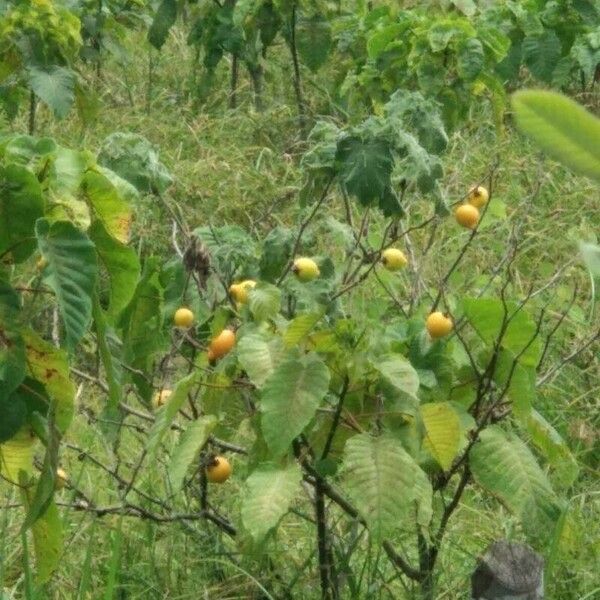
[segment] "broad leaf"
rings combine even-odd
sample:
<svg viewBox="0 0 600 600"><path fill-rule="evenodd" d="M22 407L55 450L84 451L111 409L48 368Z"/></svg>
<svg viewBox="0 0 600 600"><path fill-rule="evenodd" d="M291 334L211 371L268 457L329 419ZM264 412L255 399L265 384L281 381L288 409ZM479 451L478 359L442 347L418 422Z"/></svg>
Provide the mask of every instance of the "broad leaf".
<svg viewBox="0 0 600 600"><path fill-rule="evenodd" d="M302 17L298 19L296 27L296 44L301 58L311 71L317 71L326 61L328 57L332 43L332 39L331 24L327 18L319 14L308 17Z"/></svg>
<svg viewBox="0 0 600 600"><path fill-rule="evenodd" d="M252 383L260 389L264 384L278 363L283 353L283 345L280 337L274 337L269 339L264 335L258 332L244 335L237 344L237 353L240 364L247 373Z"/></svg>
<svg viewBox="0 0 600 600"><path fill-rule="evenodd" d="M45 69L34 67L28 68L28 76L29 84L34 93L53 111L56 117L61 118L65 117L73 105L74 97L74 89L76 81L76 74L70 69L65 67L55 66L50 66Z"/></svg>
<svg viewBox="0 0 600 600"><path fill-rule="evenodd" d="M323 317L323 313L303 313L290 321L284 333L283 338L285 344L287 348L291 348L297 346L307 337L310 332Z"/></svg>
<svg viewBox="0 0 600 600"><path fill-rule="evenodd" d="M588 243L580 243L580 252L587 267L592 276L600 279L600 246Z"/></svg>
<svg viewBox="0 0 600 600"><path fill-rule="evenodd" d="M328 391L330 375L326 366L316 354L309 354L301 357L290 356L278 365L265 384L262 395L260 409L262 413L261 426L265 441L274 456L282 456L288 449L292 441L300 434L313 418L320 403Z"/></svg>
<svg viewBox="0 0 600 600"><path fill-rule="evenodd" d="M398 391L412 398L416 399L420 384L419 377L416 371L411 364L403 355L390 353L378 358L372 362L373 366L381 375L386 382Z"/></svg>
<svg viewBox="0 0 600 600"><path fill-rule="evenodd" d="M533 535L550 533L561 512L561 507L546 477L528 448L516 435L504 431L495 425L481 432L480 439L474 446L470 454L469 465L476 480L480 485L499 499L505 506L519 517L524 527Z"/></svg>
<svg viewBox="0 0 600 600"><path fill-rule="evenodd" d="M155 48L160 50L164 44L171 28L175 23L177 16L177 0L163 0L158 8L148 33L148 40Z"/></svg>
<svg viewBox="0 0 600 600"><path fill-rule="evenodd" d="M551 156L576 172L600 181L600 120L572 100L558 93L538 90L516 92L511 99L519 128L534 140Z"/></svg>
<svg viewBox="0 0 600 600"><path fill-rule="evenodd" d="M409 528L419 511L419 506L423 502L430 508L421 514L420 522L427 521L431 506L431 487L427 488L422 471L403 447L400 441L389 435L374 437L366 433L352 437L346 444L344 454L344 476L345 486L352 500L367 523L371 535L375 540L379 540L403 527Z"/></svg>
<svg viewBox="0 0 600 600"><path fill-rule="evenodd" d="M217 424L217 418L211 415L200 417L201 418L188 424L185 430L180 437L179 442L174 451L168 468L168 472L173 492L176 493L182 488L186 474L190 466L196 458L199 452L206 443L211 433Z"/></svg>
<svg viewBox="0 0 600 600"><path fill-rule="evenodd" d="M51 226L47 220L40 219L36 224L36 234L40 251L48 262L44 274L45 283L51 287L56 295L58 306L66 330L66 345L72 351L88 329L91 318L92 306L91 298L97 275L97 265L95 249L93 244L86 235L74 227L71 223L63 221L54 222Z"/></svg>
<svg viewBox="0 0 600 600"><path fill-rule="evenodd" d="M243 497L241 512L242 522L255 541L260 542L272 529L276 527L281 519L287 512L293 499L300 489L300 483L302 476L300 468L296 463L291 463L288 467L282 468L276 465L268 464L259 465L252 473L246 481L246 491Z"/></svg>
<svg viewBox="0 0 600 600"><path fill-rule="evenodd" d="M249 296L249 308L255 320L259 321L271 319L279 313L281 305L281 290L274 285L263 283L259 283L255 288L250 291Z"/></svg>
<svg viewBox="0 0 600 600"><path fill-rule="evenodd" d="M43 216L44 204L41 187L35 175L26 168L13 164L0 168L0 255L7 253L7 257L18 263L27 259L35 249L36 245L34 230L36 220Z"/></svg>
<svg viewBox="0 0 600 600"><path fill-rule="evenodd" d="M551 82L553 73L561 55L561 42L556 33L551 30L547 30L542 33L528 36L524 39L522 44L523 58L525 64L534 76L546 82Z"/></svg>
<svg viewBox="0 0 600 600"><path fill-rule="evenodd" d="M54 502L50 502L48 506L41 517L33 524L32 529L36 562L36 578L39 584L45 583L49 580L60 564L63 548L63 539L62 522L57 508Z"/></svg>
<svg viewBox="0 0 600 600"><path fill-rule="evenodd" d="M19 473L23 472L28 476L32 475L33 467L33 460L37 438L31 432L29 427L25 427L9 440L0 444L0 474L6 481L18 484L20 480Z"/></svg>
<svg viewBox="0 0 600 600"><path fill-rule="evenodd" d="M444 470L448 470L452 465L458 453L461 439L460 419L452 405L446 402L436 402L425 404L420 407L422 421L425 430L424 447L434 458Z"/></svg>

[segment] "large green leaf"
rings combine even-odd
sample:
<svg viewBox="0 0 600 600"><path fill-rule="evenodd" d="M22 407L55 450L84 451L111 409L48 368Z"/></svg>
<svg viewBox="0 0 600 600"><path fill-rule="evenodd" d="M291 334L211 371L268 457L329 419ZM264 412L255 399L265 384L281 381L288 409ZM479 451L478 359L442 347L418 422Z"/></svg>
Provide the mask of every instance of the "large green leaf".
<svg viewBox="0 0 600 600"><path fill-rule="evenodd" d="M172 488L172 492L177 493L183 485L186 473L197 456L199 451L206 443L211 433L217 424L217 418L211 414L200 418L188 424L185 431L181 435L179 442L172 455L168 470L170 480Z"/></svg>
<svg viewBox="0 0 600 600"><path fill-rule="evenodd" d="M247 373L253 384L260 388L262 387L277 365L283 353L283 346L281 338L273 336L270 340L266 335L257 332L244 335L237 344L237 353L240 364Z"/></svg>
<svg viewBox="0 0 600 600"><path fill-rule="evenodd" d="M30 429L27 425L9 440L0 444L0 474L4 480L16 484L20 482L19 473L23 472L29 477L33 471L33 460L36 448L37 438L31 433Z"/></svg>
<svg viewBox="0 0 600 600"><path fill-rule="evenodd" d="M241 512L242 522L255 541L260 542L271 530L277 526L280 520L287 512L293 499L299 490L302 476L301 471L297 463L292 463L288 466L283 468L273 464L262 464L255 469L246 481L246 491L243 497Z"/></svg>
<svg viewBox="0 0 600 600"><path fill-rule="evenodd" d="M390 435L375 437L365 433L350 438L346 444L344 454L344 478L345 486L354 503L367 523L371 536L378 540L402 528L408 528L420 511L419 508L422 503L429 507L420 518L420 522L427 521L431 514L431 487L426 484L426 477L412 458L404 449L401 442Z"/></svg>
<svg viewBox="0 0 600 600"><path fill-rule="evenodd" d="M57 66L50 66L45 69L34 67L28 68L28 76L29 84L34 93L46 104L47 104L57 117L61 118L65 117L73 105L76 76L74 72L69 68Z"/></svg>
<svg viewBox="0 0 600 600"><path fill-rule="evenodd" d="M17 320L15 311L3 304L2 299L11 297L8 286L5 288L3 283L0 279L0 402L15 390L24 378L26 369L25 358L25 347L20 331L20 325Z"/></svg>
<svg viewBox="0 0 600 600"><path fill-rule="evenodd" d="M331 48L332 42L331 24L327 18L319 14L315 14L309 17L302 17L298 19L296 29L296 44L301 58L311 71L316 71L326 62Z"/></svg>
<svg viewBox="0 0 600 600"><path fill-rule="evenodd" d="M107 272L110 284L110 300L107 310L107 315L113 323L120 313L127 305L133 296L140 272L139 260L136 251L109 235L101 221L94 221L89 230L90 239L94 242L100 261L104 266Z"/></svg>
<svg viewBox="0 0 600 600"><path fill-rule="evenodd" d="M399 392L412 398L416 399L420 384L419 376L409 361L402 354L397 354L389 353L372 361L373 367L379 372L386 383L390 385Z"/></svg>
<svg viewBox="0 0 600 600"><path fill-rule="evenodd" d="M15 262L21 262L28 258L34 250L36 245L34 230L36 220L43 216L44 205L41 187L35 175L24 167L9 163L6 167L0 167L0 256L8 252L7 256Z"/></svg>
<svg viewBox="0 0 600 600"><path fill-rule="evenodd" d="M600 120L572 100L558 93L538 90L528 90L515 93L512 98L517 124L521 130L533 139L551 156L576 172L600 181Z"/></svg>
<svg viewBox="0 0 600 600"><path fill-rule="evenodd" d="M266 443L274 456L280 456L287 451L291 443L304 429L314 416L318 407L328 390L330 376L327 367L316 354L308 354L300 357L292 355L279 364L266 382L263 390L260 407L262 414L261 427Z"/></svg>
<svg viewBox="0 0 600 600"><path fill-rule="evenodd" d="M391 187L391 175L394 162L389 142L376 136L362 135L347 135L338 142L336 156L336 166L341 182L349 193L356 196L363 205L367 206L379 201L387 195Z"/></svg>
<svg viewBox="0 0 600 600"><path fill-rule="evenodd" d="M291 348L298 345L307 337L310 332L323 317L323 313L319 312L307 312L299 315L290 321L284 333L283 338L286 347Z"/></svg>
<svg viewBox="0 0 600 600"><path fill-rule="evenodd" d="M561 55L561 42L556 33L551 30L547 30L542 33L527 36L523 41L522 45L523 57L524 62L534 76L546 82L551 82L553 73Z"/></svg>
<svg viewBox="0 0 600 600"><path fill-rule="evenodd" d="M167 38L169 31L176 21L177 15L177 0L163 0L158 8L148 33L148 41L156 48L160 50Z"/></svg>
<svg viewBox="0 0 600 600"><path fill-rule="evenodd" d="M54 502L50 502L48 506L41 517L33 524L32 529L36 562L36 578L39 583L45 583L49 580L60 564L63 548L63 539L62 522L57 508Z"/></svg>
<svg viewBox="0 0 600 600"><path fill-rule="evenodd" d="M451 466L458 453L461 439L461 430L459 417L452 405L446 402L435 402L422 405L420 409L425 435L423 443L425 448L444 470L448 470Z"/></svg>
<svg viewBox="0 0 600 600"><path fill-rule="evenodd" d="M536 324L524 310L520 309L515 302L507 302L507 316L510 320L502 339L501 347L509 351L515 356L520 354L519 363L528 366L537 366L541 349L539 338L532 342L533 337L536 333ZM489 348L493 347L501 331L505 309L500 299L487 298L467 299L463 300L465 315L472 326Z"/></svg>
<svg viewBox="0 0 600 600"><path fill-rule="evenodd" d="M36 222L36 234L40 251L48 262L44 275L44 280L55 292L59 309L66 330L66 345L72 351L87 330L91 319L92 305L91 299L97 276L97 264L95 246L86 235L74 227L70 222L58 221L51 225L47 220L41 219Z"/></svg>
<svg viewBox="0 0 600 600"><path fill-rule="evenodd" d="M480 440L474 445L470 455L469 464L476 481L484 488L498 498L505 506L519 517L523 525L533 535L549 535L561 512L561 506L546 477L528 448L516 435L505 431L496 426L492 426L480 433Z"/></svg>
<svg viewBox="0 0 600 600"><path fill-rule="evenodd" d="M281 290L272 284L260 283L249 292L249 307L252 314L257 321L267 320L276 316L279 312L281 304Z"/></svg>
<svg viewBox="0 0 600 600"><path fill-rule="evenodd" d="M59 431L64 433L70 424L74 413L75 387L70 378L69 363L66 353L43 339L33 330L23 330L22 334L25 345L27 358L27 366L29 375L44 385L46 392L55 403L55 424Z"/></svg>

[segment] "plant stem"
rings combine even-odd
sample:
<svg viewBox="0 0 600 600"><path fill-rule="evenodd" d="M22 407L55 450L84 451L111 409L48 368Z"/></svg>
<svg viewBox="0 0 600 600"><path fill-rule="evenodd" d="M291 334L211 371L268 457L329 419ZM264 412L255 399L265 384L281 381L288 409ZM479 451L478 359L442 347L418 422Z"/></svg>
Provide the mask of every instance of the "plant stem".
<svg viewBox="0 0 600 600"><path fill-rule="evenodd" d="M37 102L33 89L30 93L29 116L29 120L28 131L29 135L34 135L35 129L35 121Z"/></svg>
<svg viewBox="0 0 600 600"><path fill-rule="evenodd" d="M289 34L289 47L291 55L293 67L293 82L299 116L300 132L302 139L307 138L307 124L306 105L303 94L301 76L297 50L296 37L297 9L297 4L295 1L292 6Z"/></svg>
<svg viewBox="0 0 600 600"><path fill-rule="evenodd" d="M229 108L234 109L237 107L237 87L238 83L239 69L238 58L236 54L233 54L232 57L231 70L230 85L230 89Z"/></svg>

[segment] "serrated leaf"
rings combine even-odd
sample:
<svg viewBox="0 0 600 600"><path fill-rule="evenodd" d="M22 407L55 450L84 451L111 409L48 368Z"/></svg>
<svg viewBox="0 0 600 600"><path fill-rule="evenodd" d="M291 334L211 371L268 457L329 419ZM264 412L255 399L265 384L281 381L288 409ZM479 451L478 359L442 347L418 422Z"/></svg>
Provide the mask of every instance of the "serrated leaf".
<svg viewBox="0 0 600 600"><path fill-rule="evenodd" d="M260 283L250 291L248 304L251 312L256 321L261 321L273 318L279 313L281 306L281 290L272 284Z"/></svg>
<svg viewBox="0 0 600 600"><path fill-rule="evenodd" d="M425 448L445 471L450 468L458 453L461 437L460 421L456 412L450 404L445 402L436 402L425 404L420 407L421 416L425 432L423 443Z"/></svg>
<svg viewBox="0 0 600 600"><path fill-rule="evenodd" d="M168 469L169 476L173 492L176 493L182 488L187 471L197 456L199 451L206 443L211 433L217 425L217 418L211 414L200 418L188 424L181 436L178 444L173 452Z"/></svg>
<svg viewBox="0 0 600 600"><path fill-rule="evenodd" d="M291 348L296 346L307 337L310 332L323 317L323 313L316 312L318 313L305 313L298 316L290 321L283 335L283 340L287 348Z"/></svg>
<svg viewBox="0 0 600 600"><path fill-rule="evenodd" d="M86 235L74 227L70 222L58 221L51 224L46 219L39 219L36 224L36 235L40 251L48 263L44 272L44 281L55 293L66 334L66 345L72 351L87 330L91 320L92 304L91 298L96 281L97 265L95 249L94 245Z"/></svg>
<svg viewBox="0 0 600 600"><path fill-rule="evenodd" d="M367 523L371 536L378 541L402 527L408 527L418 513L420 503L425 502L426 509L421 512L420 521L427 522L431 504L431 487L427 488L425 475L404 448L399 440L387 434L377 437L365 433L350 438L345 447L343 464L345 487L353 502Z"/></svg>
<svg viewBox="0 0 600 600"><path fill-rule="evenodd" d="M510 510L519 517L524 527L533 535L541 534L549 535L561 512L561 506L546 477L528 448L516 435L504 431L496 426L491 426L481 432L480 439L472 448L469 459L470 468L477 482L484 488L495 496Z"/></svg>
<svg viewBox="0 0 600 600"><path fill-rule="evenodd" d="M65 117L73 105L76 76L74 72L69 68L57 66L50 66L44 69L33 67L29 67L28 72L28 78L29 84L34 93L53 111L56 117L61 118Z"/></svg>
<svg viewBox="0 0 600 600"><path fill-rule="evenodd" d="M379 201L388 191L391 187L391 175L394 162L389 142L381 138L370 136L348 135L339 140L335 158L337 171L341 181L349 194L356 196L363 206L367 206Z"/></svg>
<svg viewBox="0 0 600 600"><path fill-rule="evenodd" d="M516 93L511 97L518 127L537 143L551 156L576 172L600 181L600 120L572 100L558 93L538 90L529 90Z"/></svg>
<svg viewBox="0 0 600 600"><path fill-rule="evenodd" d="M8 252L7 257L17 263L26 260L34 250L36 245L34 231L36 219L43 217L44 202L40 185L34 174L24 167L9 163L6 167L0 167L0 256Z"/></svg>
<svg viewBox="0 0 600 600"><path fill-rule="evenodd" d="M255 469L246 481L246 491L244 495L241 510L242 522L255 541L259 542L276 526L289 509L291 503L300 488L302 473L297 463L292 463L284 468L271 464L262 464Z"/></svg>
<svg viewBox="0 0 600 600"><path fill-rule="evenodd" d="M242 337L237 344L237 353L240 364L247 373L252 383L259 388L262 387L277 365L283 353L283 345L280 338L274 337L270 339L259 333L250 333Z"/></svg>
<svg viewBox="0 0 600 600"><path fill-rule="evenodd" d="M316 354L308 354L300 357L290 356L278 365L264 385L260 407L262 415L261 427L264 438L273 456L277 457L283 455L289 448L293 440L300 434L313 418L320 403L328 391L330 375L326 366Z"/></svg>

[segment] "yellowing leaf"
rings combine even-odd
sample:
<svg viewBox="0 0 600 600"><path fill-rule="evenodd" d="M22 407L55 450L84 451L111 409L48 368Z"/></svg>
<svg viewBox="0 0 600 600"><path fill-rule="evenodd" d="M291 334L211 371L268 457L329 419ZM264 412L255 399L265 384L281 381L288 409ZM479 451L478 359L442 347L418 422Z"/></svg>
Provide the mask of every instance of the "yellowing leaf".
<svg viewBox="0 0 600 600"><path fill-rule="evenodd" d="M458 453L460 441L460 422L457 414L450 404L444 402L424 404L420 407L421 415L425 429L424 446L444 470L449 469Z"/></svg>
<svg viewBox="0 0 600 600"><path fill-rule="evenodd" d="M18 484L19 480L19 472L23 471L29 475L32 473L36 438L30 431L28 427L21 430L11 439L0 445L0 475L6 480L13 483Z"/></svg>

